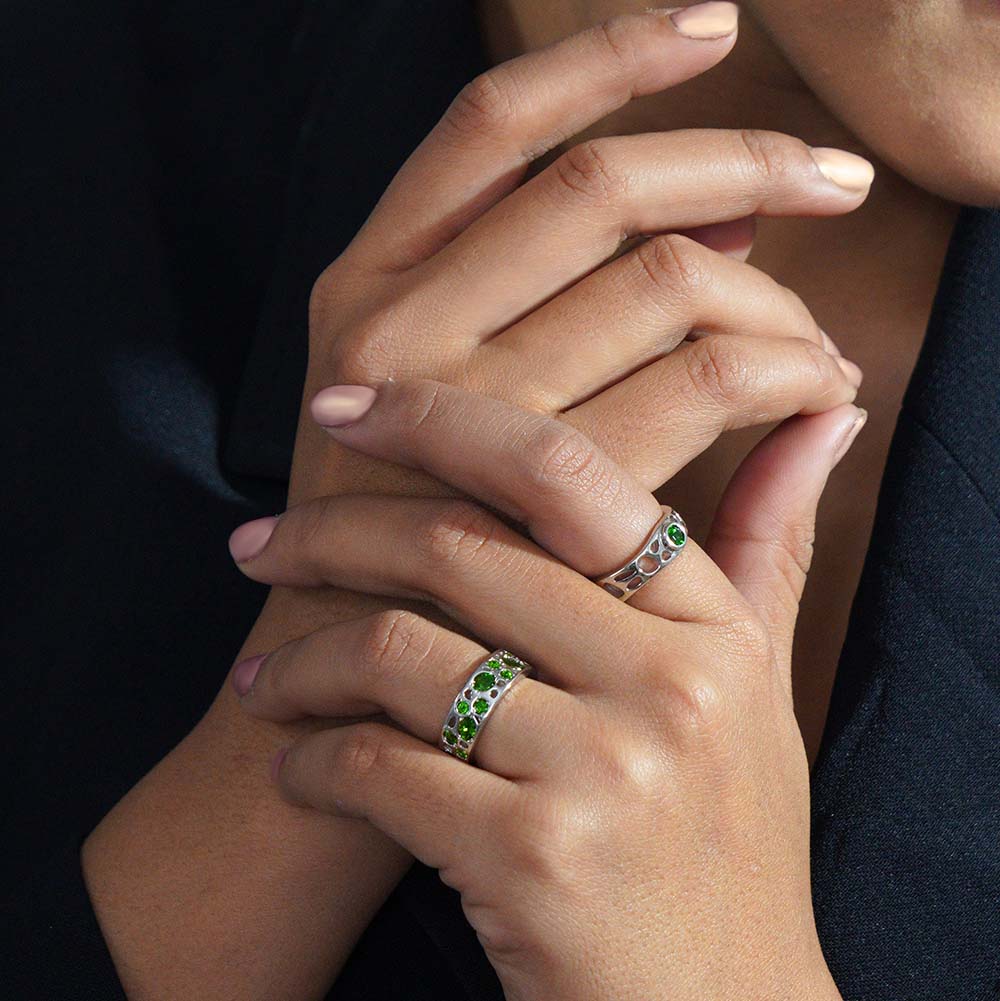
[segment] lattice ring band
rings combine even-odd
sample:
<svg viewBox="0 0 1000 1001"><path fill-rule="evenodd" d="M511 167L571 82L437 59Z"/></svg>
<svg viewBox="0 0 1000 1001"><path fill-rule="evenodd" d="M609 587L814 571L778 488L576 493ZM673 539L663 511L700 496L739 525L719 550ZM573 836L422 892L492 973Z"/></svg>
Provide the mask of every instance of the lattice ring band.
<svg viewBox="0 0 1000 1001"><path fill-rule="evenodd" d="M465 761L469 761L475 744L489 715L502 697L519 678L531 671L530 665L507 650L496 650L480 663L456 697L443 723L439 746L445 752Z"/></svg>
<svg viewBox="0 0 1000 1001"><path fill-rule="evenodd" d="M688 539L687 527L682 517L669 506L663 506L664 514L650 532L636 555L626 564L614 572L596 579L597 583L616 598L627 601L681 552Z"/></svg>

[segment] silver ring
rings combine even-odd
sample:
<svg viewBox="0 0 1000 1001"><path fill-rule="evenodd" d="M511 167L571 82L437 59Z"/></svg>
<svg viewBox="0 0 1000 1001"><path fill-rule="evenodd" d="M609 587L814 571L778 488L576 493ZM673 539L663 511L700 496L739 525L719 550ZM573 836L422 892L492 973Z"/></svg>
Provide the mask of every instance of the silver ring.
<svg viewBox="0 0 1000 1001"><path fill-rule="evenodd" d="M596 583L613 596L626 602L651 579L680 554L688 539L687 527L682 517L669 506L663 506L664 515L651 530L638 552L627 564L609 574L595 579Z"/></svg>
<svg viewBox="0 0 1000 1001"><path fill-rule="evenodd" d="M440 750L468 762L486 720L498 702L516 681L531 670L530 665L507 650L496 650L478 665L454 700L444 720L439 741Z"/></svg>

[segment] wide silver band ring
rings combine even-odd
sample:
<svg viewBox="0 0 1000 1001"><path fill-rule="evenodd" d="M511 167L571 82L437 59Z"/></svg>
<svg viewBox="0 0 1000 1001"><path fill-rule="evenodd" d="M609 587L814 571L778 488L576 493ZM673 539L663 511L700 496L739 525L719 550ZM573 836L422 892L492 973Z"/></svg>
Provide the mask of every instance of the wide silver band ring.
<svg viewBox="0 0 1000 1001"><path fill-rule="evenodd" d="M664 514L649 533L638 552L628 563L609 574L595 579L596 583L613 596L623 601L627 601L673 560L678 556L686 544L688 537L687 527L682 517L669 506L663 506Z"/></svg>
<svg viewBox="0 0 1000 1001"><path fill-rule="evenodd" d="M531 666L520 658L506 650L496 650L478 665L456 697L444 720L439 741L440 750L468 762L487 718L500 700L519 678L530 672Z"/></svg>

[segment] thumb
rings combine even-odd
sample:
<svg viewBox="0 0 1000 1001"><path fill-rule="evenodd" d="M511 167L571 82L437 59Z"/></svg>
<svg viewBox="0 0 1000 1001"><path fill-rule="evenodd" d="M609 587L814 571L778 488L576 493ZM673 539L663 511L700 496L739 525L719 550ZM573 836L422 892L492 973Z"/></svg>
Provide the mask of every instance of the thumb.
<svg viewBox="0 0 1000 1001"><path fill-rule="evenodd" d="M847 452L865 422L868 413L852 405L843 405L822 414L791 417L760 442L740 465L724 493L705 549L770 628L781 664L790 666L795 622L812 555L817 506L831 470Z"/></svg>

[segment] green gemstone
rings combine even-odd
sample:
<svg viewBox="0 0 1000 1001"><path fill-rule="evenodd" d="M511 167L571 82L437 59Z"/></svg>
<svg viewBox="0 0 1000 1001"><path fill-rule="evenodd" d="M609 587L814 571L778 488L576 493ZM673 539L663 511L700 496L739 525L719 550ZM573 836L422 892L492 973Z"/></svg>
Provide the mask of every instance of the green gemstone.
<svg viewBox="0 0 1000 1001"><path fill-rule="evenodd" d="M443 730L443 736L447 743L451 745L455 745L458 739L453 731L447 730Z"/></svg>
<svg viewBox="0 0 1000 1001"><path fill-rule="evenodd" d="M487 666L494 669L497 669L501 667L501 662L498 658L494 657L487 660Z"/></svg>
<svg viewBox="0 0 1000 1001"><path fill-rule="evenodd" d="M519 666L521 662L519 658L510 653L502 654L502 660L507 664L511 666Z"/></svg>
<svg viewBox="0 0 1000 1001"><path fill-rule="evenodd" d="M479 697L473 704L473 708L476 713L480 715L484 714L488 709L490 704L488 700Z"/></svg>
<svg viewBox="0 0 1000 1001"><path fill-rule="evenodd" d="M499 672L500 676L503 680L507 681L511 680L514 676L514 672L507 668L504 668Z"/></svg>
<svg viewBox="0 0 1000 1001"><path fill-rule="evenodd" d="M494 674L485 671L476 674L473 679L473 688L478 691L486 691L492 688L496 683L496 678Z"/></svg>
<svg viewBox="0 0 1000 1001"><path fill-rule="evenodd" d="M459 749L454 752L456 756L463 760L468 760L468 753L463 750Z"/></svg>
<svg viewBox="0 0 1000 1001"><path fill-rule="evenodd" d="M464 715L469 712L469 704L466 700L462 700L457 703L456 707L458 714Z"/></svg>
<svg viewBox="0 0 1000 1001"><path fill-rule="evenodd" d="M670 524L667 529L667 535L669 539L675 546L680 547L684 545L686 541L686 535L682 528L675 524Z"/></svg>
<svg viewBox="0 0 1000 1001"><path fill-rule="evenodd" d="M478 726L472 718L468 717L464 717L458 721L457 728L459 736L466 740L471 739L476 733Z"/></svg>

